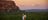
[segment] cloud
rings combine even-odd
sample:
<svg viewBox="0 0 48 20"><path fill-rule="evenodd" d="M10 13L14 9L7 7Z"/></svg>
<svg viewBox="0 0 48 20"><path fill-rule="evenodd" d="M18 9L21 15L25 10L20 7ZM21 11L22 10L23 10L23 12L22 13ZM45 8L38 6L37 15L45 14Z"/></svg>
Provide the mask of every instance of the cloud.
<svg viewBox="0 0 48 20"><path fill-rule="evenodd" d="M16 4L21 8L19 9L46 9L46 0L16 0Z"/></svg>

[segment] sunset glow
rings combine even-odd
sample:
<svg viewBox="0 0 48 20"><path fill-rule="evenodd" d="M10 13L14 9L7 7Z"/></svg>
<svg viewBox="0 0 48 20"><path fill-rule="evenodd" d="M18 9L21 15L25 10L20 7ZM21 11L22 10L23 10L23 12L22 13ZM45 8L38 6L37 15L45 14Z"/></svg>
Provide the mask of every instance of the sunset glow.
<svg viewBox="0 0 48 20"><path fill-rule="evenodd" d="M27 9L46 9L46 0L16 0L16 5L20 7L19 8L22 10Z"/></svg>

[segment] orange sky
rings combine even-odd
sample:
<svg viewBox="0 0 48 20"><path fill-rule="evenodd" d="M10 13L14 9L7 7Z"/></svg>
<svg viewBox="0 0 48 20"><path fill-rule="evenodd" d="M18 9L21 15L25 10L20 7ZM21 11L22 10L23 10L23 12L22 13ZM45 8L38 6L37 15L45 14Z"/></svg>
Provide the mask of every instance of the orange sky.
<svg viewBox="0 0 48 20"><path fill-rule="evenodd" d="M46 0L15 0L16 5L20 7L19 8L22 10L29 9L45 9L46 7Z"/></svg>

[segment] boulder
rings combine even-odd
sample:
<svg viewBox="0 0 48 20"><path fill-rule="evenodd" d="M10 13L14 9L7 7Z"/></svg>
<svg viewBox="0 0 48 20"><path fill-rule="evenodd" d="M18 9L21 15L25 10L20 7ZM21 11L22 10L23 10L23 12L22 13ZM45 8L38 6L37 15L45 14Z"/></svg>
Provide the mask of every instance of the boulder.
<svg viewBox="0 0 48 20"><path fill-rule="evenodd" d="M15 5L14 1L0 1L0 12L13 12L19 10L19 7Z"/></svg>

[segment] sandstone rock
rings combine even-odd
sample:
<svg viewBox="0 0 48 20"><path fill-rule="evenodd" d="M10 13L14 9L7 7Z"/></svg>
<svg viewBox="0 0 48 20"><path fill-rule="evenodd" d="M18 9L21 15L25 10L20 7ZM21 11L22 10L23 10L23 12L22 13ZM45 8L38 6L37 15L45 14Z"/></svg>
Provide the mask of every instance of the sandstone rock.
<svg viewBox="0 0 48 20"><path fill-rule="evenodd" d="M19 10L19 7L15 5L14 1L0 1L0 12L11 12L9 11L13 12Z"/></svg>

